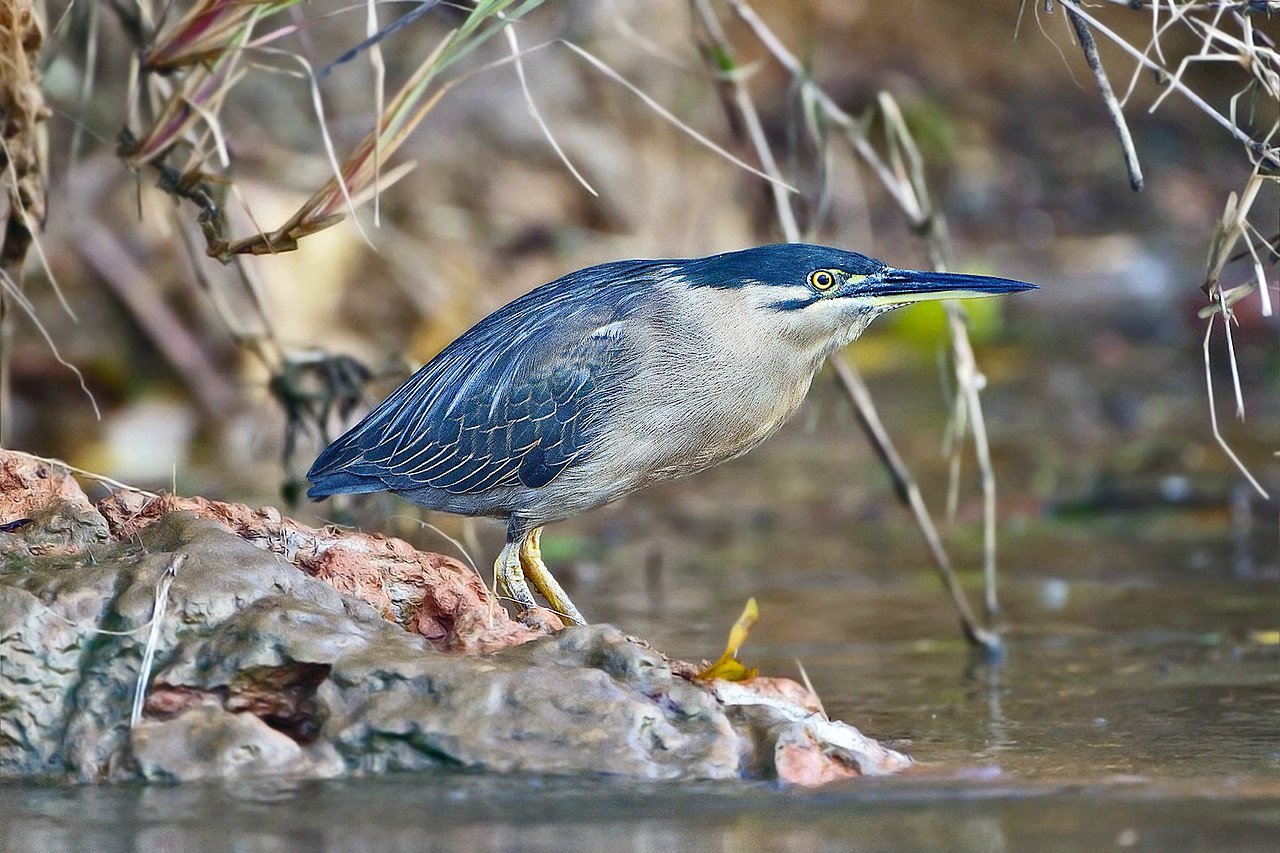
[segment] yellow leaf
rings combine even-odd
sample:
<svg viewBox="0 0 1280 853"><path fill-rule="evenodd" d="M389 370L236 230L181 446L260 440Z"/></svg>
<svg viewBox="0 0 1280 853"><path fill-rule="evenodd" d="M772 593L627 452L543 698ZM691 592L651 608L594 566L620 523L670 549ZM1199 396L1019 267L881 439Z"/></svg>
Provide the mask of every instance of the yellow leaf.
<svg viewBox="0 0 1280 853"><path fill-rule="evenodd" d="M732 681L745 681L758 675L758 668L748 668L736 659L737 651L747 639L751 629L759 619L759 611L756 601L753 597L748 599L741 614L731 629L724 653L716 662L696 675L699 680L720 679Z"/></svg>

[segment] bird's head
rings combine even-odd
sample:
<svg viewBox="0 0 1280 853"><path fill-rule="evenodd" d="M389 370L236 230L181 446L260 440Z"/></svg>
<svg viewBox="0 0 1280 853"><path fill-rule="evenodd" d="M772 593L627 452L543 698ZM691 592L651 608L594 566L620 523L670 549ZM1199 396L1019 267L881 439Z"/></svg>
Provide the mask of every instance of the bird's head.
<svg viewBox="0 0 1280 853"><path fill-rule="evenodd" d="M778 335L802 345L820 347L824 355L854 340L877 315L896 307L922 301L984 297L1036 288L1031 283L977 275L897 269L861 254L832 248L797 243L769 245L681 262L680 273L690 289L707 288L735 292L758 319L762 312L770 326L776 324Z"/></svg>

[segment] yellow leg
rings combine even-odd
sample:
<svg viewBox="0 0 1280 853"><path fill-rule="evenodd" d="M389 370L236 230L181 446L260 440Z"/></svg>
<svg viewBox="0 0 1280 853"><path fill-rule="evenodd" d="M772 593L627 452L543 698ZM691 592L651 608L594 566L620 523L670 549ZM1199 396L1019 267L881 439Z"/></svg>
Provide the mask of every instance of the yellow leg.
<svg viewBox="0 0 1280 853"><path fill-rule="evenodd" d="M495 574L501 593L516 602L522 610L536 606L528 587L522 566L522 549L520 544L508 542L503 548L495 562Z"/></svg>
<svg viewBox="0 0 1280 853"><path fill-rule="evenodd" d="M519 543L519 561L523 569L523 575L546 600L553 610L570 622L582 625L587 623L541 559L540 546L541 526L530 531Z"/></svg>

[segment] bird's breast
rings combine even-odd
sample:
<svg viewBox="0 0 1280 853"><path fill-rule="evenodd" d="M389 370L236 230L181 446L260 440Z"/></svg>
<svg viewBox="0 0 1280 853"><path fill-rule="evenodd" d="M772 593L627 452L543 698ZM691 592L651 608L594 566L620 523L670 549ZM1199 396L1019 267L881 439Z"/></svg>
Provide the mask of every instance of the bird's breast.
<svg viewBox="0 0 1280 853"><path fill-rule="evenodd" d="M706 371L697 381L701 389L691 391L688 396L700 398L700 405L692 406L673 401L683 414L681 424L671 426L678 445L676 464L699 470L745 453L777 431L801 405L812 379L812 372L794 364L774 363L774 359L760 359L750 370L743 370L741 360L729 369L721 367Z"/></svg>
<svg viewBox="0 0 1280 853"><path fill-rule="evenodd" d="M777 340L767 325L731 311L705 327L671 322L659 324L636 351L634 378L599 451L610 459L606 464L632 482L618 484L623 491L700 471L750 450L777 430L800 406L822 357Z"/></svg>

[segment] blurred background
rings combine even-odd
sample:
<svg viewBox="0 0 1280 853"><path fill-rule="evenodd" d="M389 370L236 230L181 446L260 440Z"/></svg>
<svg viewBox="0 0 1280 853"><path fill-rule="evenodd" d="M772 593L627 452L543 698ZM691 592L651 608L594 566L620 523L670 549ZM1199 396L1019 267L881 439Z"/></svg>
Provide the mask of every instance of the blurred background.
<svg viewBox="0 0 1280 853"><path fill-rule="evenodd" d="M969 305L995 477L1006 663L1000 668L971 662L926 550L831 371L823 371L796 421L749 456L550 528L543 543L548 562L590 619L614 622L682 658L714 657L747 596L757 597L763 614L743 657L771 674L809 673L829 712L941 765L989 764L1031 778L1147 774L1199 779L1276 778L1275 712L1280 709L1277 505L1280 478L1275 239L1280 193L1265 143L1251 149L1179 91L1159 101L1171 78L1140 71L1112 34L1172 73L1199 51L1175 79L1261 144L1278 123L1275 4L1243 3L1173 19L1148 4L1092 4L1100 58L1121 98L1146 185L1133 191L1120 145L1062 3L807 0L378 4L375 31L416 10L421 16L367 47L366 4L114 3L46 3L44 37L23 40L48 107L39 185L48 191L37 246L27 253L24 283L5 285L3 442L144 488L280 508L302 520L387 532L453 555L462 547L485 576L502 540L501 524L426 514L389 495L316 504L299 501L301 478L320 447L476 320L527 290L584 265L621 258L701 255L785 239L770 186L756 174L762 137L796 191L790 202L804 237L919 269L943 258L953 269L1038 282L1041 291ZM849 350L934 515L973 602L982 587L982 501L969 439L953 467L953 351L943 309L927 304L883 318ZM377 122L379 65L385 66L385 102L419 74L410 108L430 107L380 168L416 167L340 223L318 228L347 204L324 185L346 159ZM906 180L912 149L890 134L893 105L918 153L934 216L912 216L869 161ZM208 238L222 248L280 226L301 210L297 251L208 258ZM1237 297L1230 348L1217 317L1205 358L1207 276ZM259 15L242 51L209 50L210 33L230 16ZM1242 462L1238 467L1213 436L1210 387L1223 437ZM581 181L568 169L530 109L531 101ZM740 104L744 91L759 118L756 138ZM435 53L451 32L468 50ZM781 45L801 73L776 61Z"/></svg>
<svg viewBox="0 0 1280 853"><path fill-rule="evenodd" d="M162 158L121 162L120 130L144 138L162 104L199 65L137 72L137 65L195 4L104 3L48 3L46 41L38 55L48 116L46 226L26 265L28 311L8 310L6 443L142 487L280 507L306 521L332 520L405 536L426 548L452 550L411 505L386 496L322 504L298 502L300 478L321 445L479 318L525 291L579 267L616 258L700 255L783 239L767 182L727 158L760 164L720 69L745 82L781 171L797 186L793 205L806 239L861 251L902 267L930 267L929 248L883 184L845 144L815 144L811 125L823 116L732 4L628 1L498 5L514 18L528 98L501 28L438 73L426 95L443 94L382 167L417 166L343 222L303 237L295 251L240 257L227 266L205 255L193 195L157 188L161 163L219 195L231 238L278 227L333 175L305 66L326 72L317 86L334 155L341 161L373 127L378 106L374 50L359 46L367 33L365 4L303 3L261 18L215 105L217 133L197 121ZM998 486L1002 562L1010 572L1044 570L1045 559L1104 576L1113 562L1097 555L1102 534L1174 543L1181 563L1276 576L1276 513L1213 440L1203 360L1206 261L1230 194L1246 187L1255 168L1239 142L1176 91L1149 113L1163 85L1102 36L1100 54L1122 96L1147 186L1131 190L1119 144L1063 9L1037 4L761 0L750 7L836 105L867 123L866 139L891 162L877 114L879 93L891 93L923 159L925 180L948 232L953 268L1038 282L1039 293L969 306ZM829 370L794 423L758 452L693 480L674 483L554 528L545 545L588 612L679 636L663 618L676 596L712 623L729 622L741 599L793 574L909 577L931 585L927 555ZM954 393L944 312L928 304L886 317L850 349L969 582L980 560L981 497L967 450L953 512L948 514L948 421ZM1233 377L1220 322L1209 349L1222 433L1263 489L1279 488L1276 322L1256 292L1239 302L1233 347L1247 420L1233 418ZM478 10L440 5L378 42L388 101L450 32L466 27ZM1239 63L1192 63L1181 80L1260 139L1277 118L1266 91L1231 100L1251 78ZM501 541L500 525L433 515L428 521L465 544L483 571ZM1151 14L1106 4L1094 13L1138 46L1150 42ZM1270 238L1280 204L1276 181L1265 180L1252 207L1255 237ZM1161 45L1169 65L1200 46L1192 29L1170 27ZM1223 287L1248 283L1256 270L1249 255L1225 266ZM567 169L530 111L530 99L582 181ZM1265 45L1276 19L1261 12L1247 21ZM335 388L351 410L325 412L320 401ZM380 4L380 27L415 7ZM1276 288L1275 255L1258 267ZM707 36L706 9L724 32Z"/></svg>

